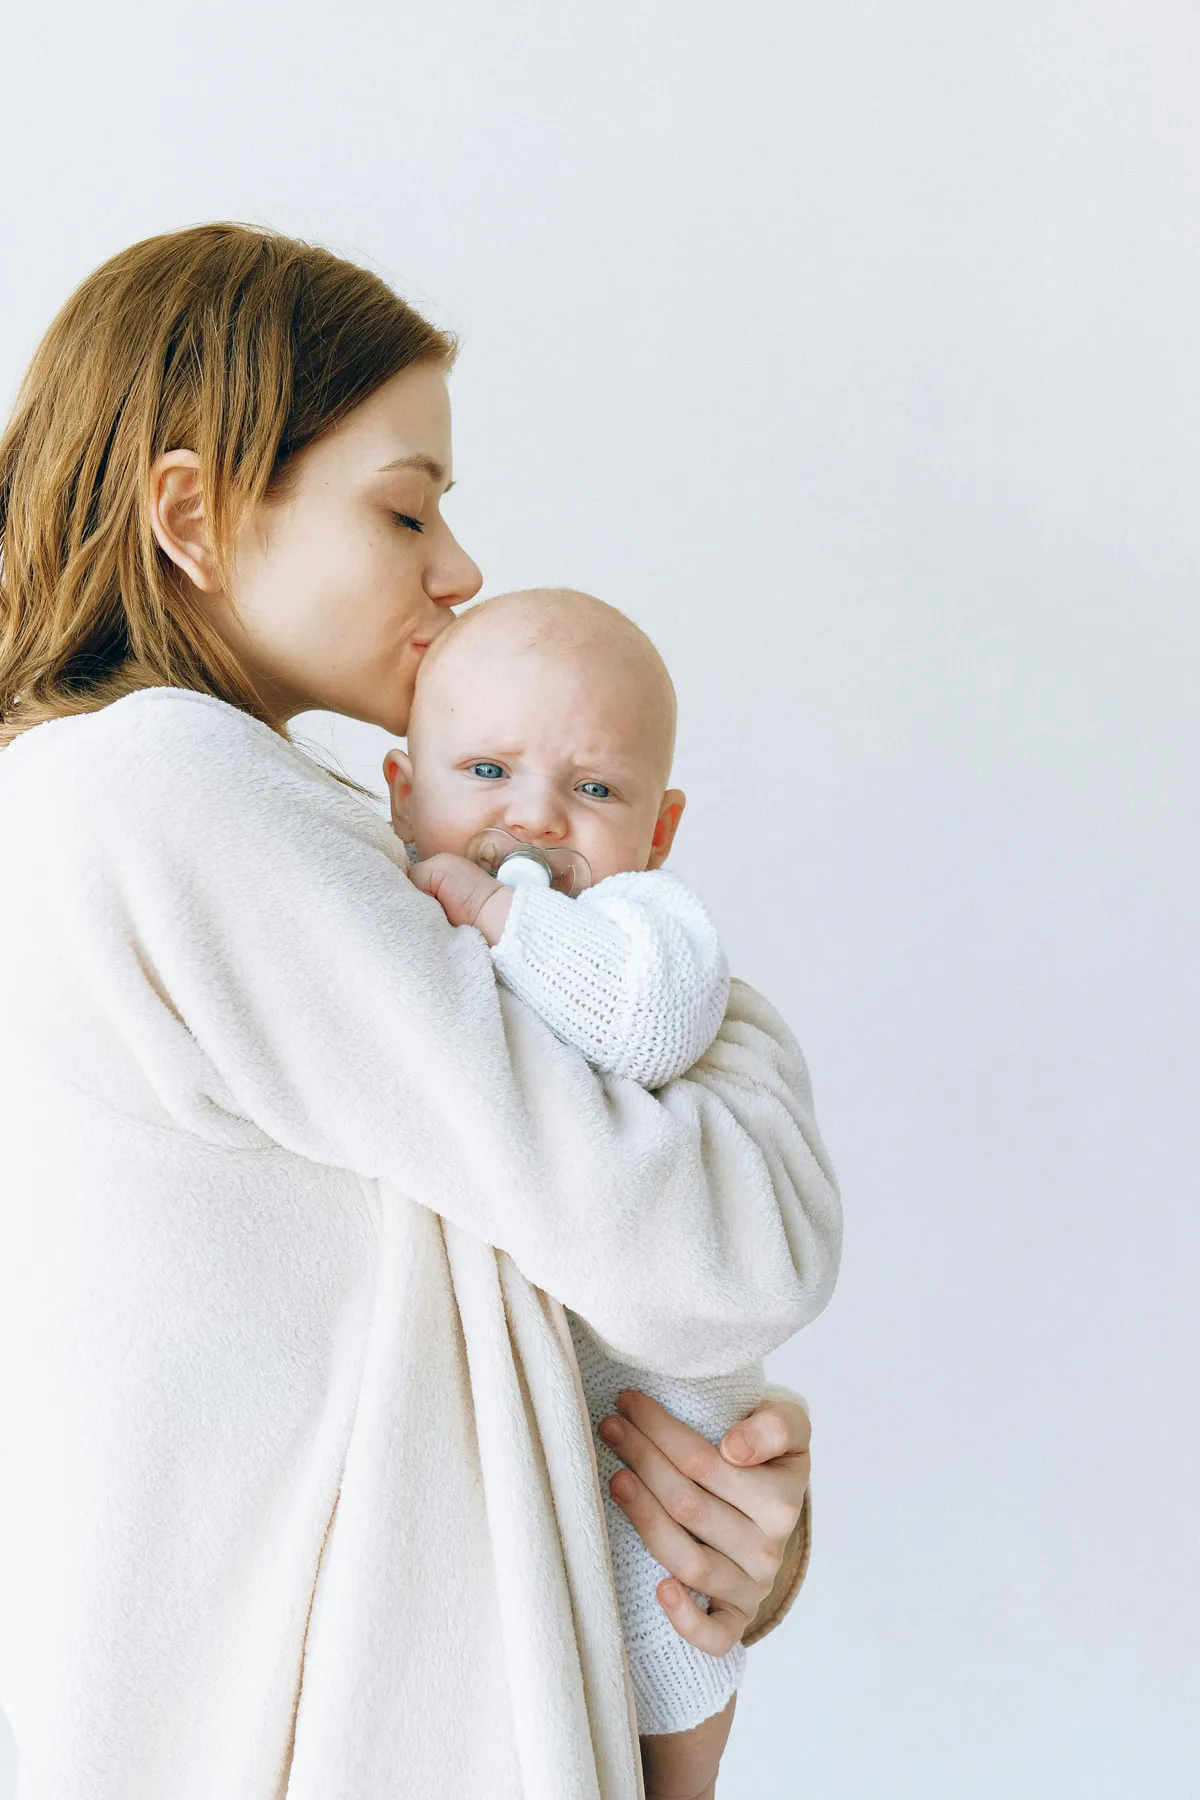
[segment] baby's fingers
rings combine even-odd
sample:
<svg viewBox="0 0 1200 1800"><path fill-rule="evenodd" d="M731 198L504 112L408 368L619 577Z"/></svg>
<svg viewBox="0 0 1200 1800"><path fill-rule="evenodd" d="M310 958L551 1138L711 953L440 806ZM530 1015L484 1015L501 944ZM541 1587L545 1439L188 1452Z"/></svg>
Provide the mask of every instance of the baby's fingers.
<svg viewBox="0 0 1200 1800"><path fill-rule="evenodd" d="M512 899L511 891L501 887L486 871L464 857L443 852L415 864L409 869L409 878L415 887L438 901L452 925L473 925L479 922L484 908L496 899L502 902L502 916L496 921L500 930ZM489 941L497 941L495 932Z"/></svg>

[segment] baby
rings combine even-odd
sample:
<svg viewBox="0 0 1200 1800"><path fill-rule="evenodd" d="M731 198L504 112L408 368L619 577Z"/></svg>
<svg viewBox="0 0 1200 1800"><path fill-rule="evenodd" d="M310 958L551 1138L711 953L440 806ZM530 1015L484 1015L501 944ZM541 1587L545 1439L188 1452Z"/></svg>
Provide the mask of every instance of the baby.
<svg viewBox="0 0 1200 1800"><path fill-rule="evenodd" d="M498 977L598 1069L654 1088L685 1072L710 1046L724 1015L730 978L714 925L694 893L663 870L684 808L684 793L668 787L675 737L676 695L661 657L645 635L615 608L570 590L537 590L497 597L463 614L426 652L410 721L407 753L390 750L384 762L395 829L425 867L417 880L442 903L451 923L476 926L490 946ZM722 1710L740 1680L744 1649L709 1658L675 1634L657 1600L656 1586L665 1576L607 1490L618 1459L596 1438L616 1584L642 1734L685 1731ZM594 1431L625 1388L640 1388L714 1442L762 1397L761 1365L724 1378L682 1381L614 1361L586 1325L572 1316L571 1327ZM533 872L534 885L509 886L514 865L488 872L520 844L541 853L546 873ZM518 855L516 876L530 874L530 860ZM577 897L544 884L553 876Z"/></svg>

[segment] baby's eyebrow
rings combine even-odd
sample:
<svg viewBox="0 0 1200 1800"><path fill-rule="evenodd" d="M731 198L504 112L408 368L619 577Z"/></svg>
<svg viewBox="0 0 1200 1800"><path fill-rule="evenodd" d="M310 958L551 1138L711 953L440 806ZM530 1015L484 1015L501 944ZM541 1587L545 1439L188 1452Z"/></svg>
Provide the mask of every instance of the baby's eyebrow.
<svg viewBox="0 0 1200 1800"><path fill-rule="evenodd" d="M436 483L446 483L445 488L446 493L455 485L453 481L446 482L446 471L443 465L424 453L417 453L396 459L380 467L379 473L388 473L406 469L416 469L426 474Z"/></svg>

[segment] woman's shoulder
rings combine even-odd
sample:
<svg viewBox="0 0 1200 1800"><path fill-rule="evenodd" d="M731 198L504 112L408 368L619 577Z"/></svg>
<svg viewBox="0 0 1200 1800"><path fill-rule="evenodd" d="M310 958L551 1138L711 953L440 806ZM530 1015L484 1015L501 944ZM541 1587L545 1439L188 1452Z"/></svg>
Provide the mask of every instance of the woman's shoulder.
<svg viewBox="0 0 1200 1800"><path fill-rule="evenodd" d="M96 711L74 714L40 724L15 740L0 759L0 769L13 771L22 766L99 758L112 767L134 762L146 773L143 758L148 750L173 758L194 758L209 752L221 759L227 747L234 747L240 757L271 758L279 752L292 759L302 754L258 719L211 695L170 687L151 687L125 696Z"/></svg>
<svg viewBox="0 0 1200 1800"><path fill-rule="evenodd" d="M377 836L383 823L364 800L293 742L249 714L212 696L163 686L140 690L92 713L76 715L38 725L0 752L0 792L23 789L27 798L56 815L61 823L121 832L122 823L143 829L156 819L182 817L219 835L222 818L234 813L247 822L270 817L275 833L291 824L300 831L314 811L333 815L360 835Z"/></svg>
<svg viewBox="0 0 1200 1800"><path fill-rule="evenodd" d="M200 792L218 796L227 787L244 798L252 781L305 785L351 798L351 791L294 743L253 716L211 695L176 688L154 687L131 693L95 712L77 714L39 724L0 753L0 775L38 780L69 768L75 781L91 787L101 783L109 794L129 783L145 798L159 788L171 794L177 804L183 795L179 782L190 783L189 798L200 799Z"/></svg>

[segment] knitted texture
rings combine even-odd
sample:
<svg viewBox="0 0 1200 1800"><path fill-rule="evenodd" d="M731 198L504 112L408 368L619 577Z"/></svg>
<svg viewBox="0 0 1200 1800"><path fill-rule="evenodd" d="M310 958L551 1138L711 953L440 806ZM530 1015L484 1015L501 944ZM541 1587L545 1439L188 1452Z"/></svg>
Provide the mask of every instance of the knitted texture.
<svg viewBox="0 0 1200 1800"><path fill-rule="evenodd" d="M596 1433L600 1419L615 1412L617 1395L628 1387L643 1391L714 1444L762 1399L764 1382L761 1362L723 1378L676 1380L613 1360L587 1324L568 1313L595 1440L619 1607L641 1735L687 1730L722 1710L741 1681L746 1653L741 1642L723 1657L711 1657L676 1634L658 1599L656 1588L669 1572L655 1560L609 1492L609 1479L623 1464ZM708 1605L704 1595L693 1594L702 1606Z"/></svg>
<svg viewBox="0 0 1200 1800"><path fill-rule="evenodd" d="M624 1076L652 1089L682 1074L707 1050L721 1023L730 990L727 966L712 920L696 895L679 880L660 871L610 876L574 900L548 890L518 890L493 960L501 979L545 1020L561 1040L579 1050L604 1074ZM721 1659L708 1656L677 1636L657 1598L656 1587L666 1575L608 1492L608 1480L622 1464L597 1435L596 1444L622 1626L637 1707L639 1731L651 1735L688 1729L722 1709L738 1685L746 1655L740 1644ZM761 1363L725 1377L682 1381L613 1360L586 1324L569 1314L592 1426L614 1411L618 1392L636 1386L713 1442L752 1409L764 1390Z"/></svg>
<svg viewBox="0 0 1200 1800"><path fill-rule="evenodd" d="M656 1089L689 1069L712 1043L724 1016L729 990L728 967L711 918L698 897L680 881L660 870L614 874L574 899L550 890L516 890L503 936L493 950L493 962L504 984L534 1009L562 1041L581 1051L598 1070Z"/></svg>

